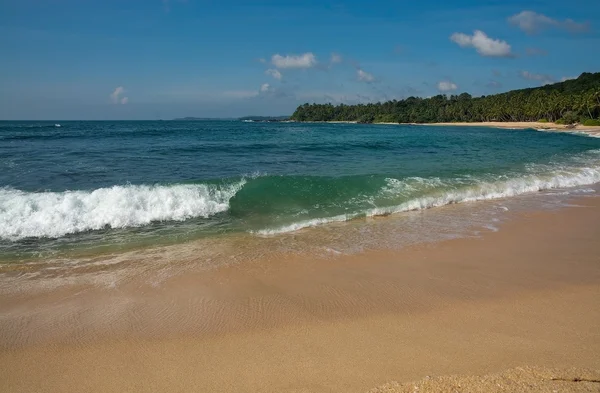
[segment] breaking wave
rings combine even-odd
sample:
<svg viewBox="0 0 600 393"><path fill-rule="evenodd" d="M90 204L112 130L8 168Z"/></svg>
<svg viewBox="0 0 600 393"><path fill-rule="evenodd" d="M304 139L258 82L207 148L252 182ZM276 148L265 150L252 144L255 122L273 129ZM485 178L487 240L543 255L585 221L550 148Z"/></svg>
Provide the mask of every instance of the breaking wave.
<svg viewBox="0 0 600 393"><path fill-rule="evenodd" d="M124 185L85 191L43 192L28 192L8 187L0 188L0 240L15 241L30 238L59 238L67 235L96 230L141 227L157 222L173 222L209 218L219 231L245 231L260 235L274 235L335 222L342 222L362 217L380 216L409 211L427 209L451 204L503 198L547 190L584 186L600 182L600 150L592 150L569 158L559 163L525 165L498 173L484 173L456 174L446 177L395 177L382 175L361 175L338 177L289 175L285 176L262 175L195 184L155 185ZM196 222L190 222L190 228L196 228Z"/></svg>
<svg viewBox="0 0 600 393"><path fill-rule="evenodd" d="M164 186L160 185L130 185L96 189L91 191L39 192L26 192L10 188L0 188L0 239L15 240L33 237L42 237L55 238L74 233L109 228L139 227L158 221L179 221L199 217L209 217L229 209L229 199L245 184L245 179L229 185L217 185L197 184Z"/></svg>
<svg viewBox="0 0 600 393"><path fill-rule="evenodd" d="M347 221L361 217L383 216L403 212L428 209L452 204L504 198L553 189L574 187L593 184L600 182L600 166L565 169L559 169L552 173L526 175L494 181L463 178L444 180L437 178L412 178L401 180L390 178L386 179L388 185L381 191L385 193L408 197L404 202L389 206L369 208L362 211L342 214L324 218L316 218L298 221L286 225L254 231L255 234L267 236L296 231L304 228L313 227L329 223Z"/></svg>

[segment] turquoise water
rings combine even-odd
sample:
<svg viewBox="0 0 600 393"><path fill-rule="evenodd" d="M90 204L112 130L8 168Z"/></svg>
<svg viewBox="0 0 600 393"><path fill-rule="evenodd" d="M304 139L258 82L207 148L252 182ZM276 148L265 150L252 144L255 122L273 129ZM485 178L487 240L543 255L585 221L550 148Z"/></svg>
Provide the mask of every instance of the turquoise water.
<svg viewBox="0 0 600 393"><path fill-rule="evenodd" d="M248 233L254 236L273 236L327 223L479 200L507 197L550 189L582 186L600 182L600 139L561 133L469 127L402 126L338 124L248 123L233 121L176 122L172 121L142 122L60 122L60 127L54 122L0 122L0 256L14 258L59 254L75 249L123 249L148 245L177 243L201 237L233 233Z"/></svg>

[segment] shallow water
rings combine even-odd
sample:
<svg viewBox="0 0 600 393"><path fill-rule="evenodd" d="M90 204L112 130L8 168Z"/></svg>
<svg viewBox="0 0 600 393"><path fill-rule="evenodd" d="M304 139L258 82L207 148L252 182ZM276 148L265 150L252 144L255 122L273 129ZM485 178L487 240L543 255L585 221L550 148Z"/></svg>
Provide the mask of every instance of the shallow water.
<svg viewBox="0 0 600 393"><path fill-rule="evenodd" d="M242 236L257 244L267 235L270 243L285 244L285 248L302 248L301 244L320 244L333 252L351 252L391 242L404 243L397 239L436 237L436 231L420 228L411 213L384 224L385 220L370 221L367 217L536 193L535 204L561 204L570 195L596 193L592 185L600 181L600 139L562 133L544 133L531 130L507 130L487 128L334 124L250 123L230 121L162 122L60 122L61 128L53 122L0 122L0 259L11 262L27 260L92 255L191 242L220 243L216 239ZM447 219L437 228L455 227L443 236L457 236L476 232L478 228L494 228L495 209L468 207L459 215ZM346 230L336 233L344 222Z"/></svg>

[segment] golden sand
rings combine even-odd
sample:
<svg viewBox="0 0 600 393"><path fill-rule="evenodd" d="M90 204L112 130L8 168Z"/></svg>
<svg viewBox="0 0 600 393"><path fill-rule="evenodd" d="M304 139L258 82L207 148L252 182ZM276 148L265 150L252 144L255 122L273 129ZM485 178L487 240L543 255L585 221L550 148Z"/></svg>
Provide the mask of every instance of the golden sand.
<svg viewBox="0 0 600 393"><path fill-rule="evenodd" d="M577 369L573 368L564 370L529 367L511 369L501 373L482 376L461 376L429 377L417 382L400 384L396 382L389 383L380 387L370 390L369 393L408 393L421 392L452 393L456 392L487 393L531 392L542 393L575 392L600 392L600 371L596 370Z"/></svg>
<svg viewBox="0 0 600 393"><path fill-rule="evenodd" d="M459 122L437 123L405 123L383 122L374 123L374 124L389 125L411 125L434 126L458 126L481 127L507 128L512 129L536 129L542 131L554 131L577 132L587 133L592 136L600 137L600 126L585 126L580 124L572 125L559 124L552 122L508 122L491 121L487 122ZM326 123L337 124L357 124L357 121L329 121Z"/></svg>
<svg viewBox="0 0 600 393"><path fill-rule="evenodd" d="M0 392L364 392L381 385L374 392L414 391L414 385L401 383L416 380L420 391L599 391L595 382L550 381L546 376L560 374L575 379L594 374L600 363L600 197L577 200L575 206L554 211L525 213L504 224L499 231L474 239L461 239L409 247L397 252L368 251L359 255L322 259L282 256L275 260L258 260L208 271L183 273L152 283L134 280L114 288L74 285L31 296L21 294L0 299ZM437 377L446 375L489 375L485 377ZM504 383L515 389L490 390ZM456 383L465 384L469 389L456 389Z"/></svg>
<svg viewBox="0 0 600 393"><path fill-rule="evenodd" d="M454 122L452 123L433 123L428 125L453 126L481 126L503 128L514 128L525 129L534 128L539 130L558 131L579 131L588 133L592 135L596 135L600 136L600 126L586 126L580 125L570 126L562 124L558 124L551 122Z"/></svg>

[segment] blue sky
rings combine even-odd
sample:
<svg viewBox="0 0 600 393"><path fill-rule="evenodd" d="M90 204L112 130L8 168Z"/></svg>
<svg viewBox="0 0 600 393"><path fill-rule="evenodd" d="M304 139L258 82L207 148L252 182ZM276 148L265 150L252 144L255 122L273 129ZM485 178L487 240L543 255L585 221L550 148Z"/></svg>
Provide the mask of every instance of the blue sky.
<svg viewBox="0 0 600 393"><path fill-rule="evenodd" d="M600 70L600 27L594 22L600 19L600 0L551 1L475 0L413 1L245 0L0 0L0 119L166 119L184 116L220 117L291 114L298 104L309 102L355 103L466 91L474 95L491 94L518 88L535 86Z"/></svg>

